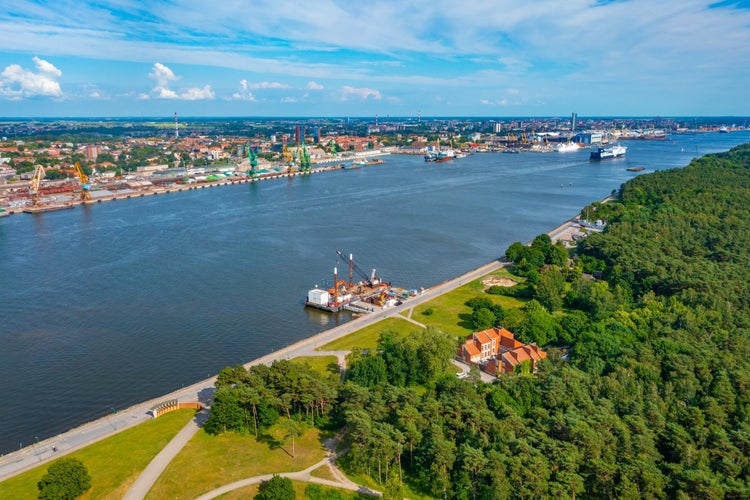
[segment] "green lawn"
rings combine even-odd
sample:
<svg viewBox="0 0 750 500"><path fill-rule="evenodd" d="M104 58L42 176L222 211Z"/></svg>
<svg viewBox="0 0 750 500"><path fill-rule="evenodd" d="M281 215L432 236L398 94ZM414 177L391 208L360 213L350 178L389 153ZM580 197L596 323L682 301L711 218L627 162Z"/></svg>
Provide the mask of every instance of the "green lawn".
<svg viewBox="0 0 750 500"><path fill-rule="evenodd" d="M80 459L87 468L92 479L92 488L80 498L109 498L116 499L121 498L143 470L161 450L189 421L195 414L194 410L180 410L168 413L156 419L141 424L65 456ZM50 462L0 483L0 498L17 499L37 499L39 494L37 483L47 471Z"/></svg>
<svg viewBox="0 0 750 500"><path fill-rule="evenodd" d="M291 472L305 469L325 457L325 449L321 442L323 438L318 430L311 428L295 439L295 459L291 455L292 450L291 438L285 438L286 430L286 419L282 418L278 424L269 430L257 442L254 436L226 433L214 437L200 430L169 465L147 496L151 499L192 499L202 494L238 480L270 473Z"/></svg>
<svg viewBox="0 0 750 500"><path fill-rule="evenodd" d="M338 377L340 374L340 370L337 357L332 355L325 356L302 356L291 359L291 362L296 363L309 365L314 371L324 376L333 376Z"/></svg>
<svg viewBox="0 0 750 500"><path fill-rule="evenodd" d="M246 500L254 497L258 492L259 484L255 484L250 486L238 489L218 497L222 500ZM372 499L373 497L355 492L323 486L323 492L330 492L336 491L345 498L350 499ZM291 481L296 492L296 498L300 499L304 498L304 493L310 482Z"/></svg>
<svg viewBox="0 0 750 500"><path fill-rule="evenodd" d="M351 334L331 342L323 346L318 348L318 350L350 350L356 347L373 350L377 347L377 342L382 331L388 329L395 331L399 335L404 336L416 330L420 330L420 327L403 319L392 317L363 328ZM421 318L415 318L417 321L422 322Z"/></svg>
<svg viewBox="0 0 750 500"><path fill-rule="evenodd" d="M480 278L464 285L450 292L415 307L412 315L413 319L428 326L433 326L447 333L454 335L459 338L463 338L472 333L473 329L471 325L471 309L465 305L466 301L474 297L479 296L488 298L505 309L520 308L524 302L512 297L491 295L484 292L484 285ZM509 276L507 272L498 272L491 275ZM433 311L428 316L423 313L428 310Z"/></svg>

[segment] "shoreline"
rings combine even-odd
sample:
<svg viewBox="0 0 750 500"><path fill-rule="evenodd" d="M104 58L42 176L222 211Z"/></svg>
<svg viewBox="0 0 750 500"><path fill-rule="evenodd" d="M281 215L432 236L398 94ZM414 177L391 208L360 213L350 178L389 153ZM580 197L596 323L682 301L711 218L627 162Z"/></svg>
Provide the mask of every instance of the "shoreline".
<svg viewBox="0 0 750 500"><path fill-rule="evenodd" d="M135 426L154 418L147 412L155 405L168 399L176 399L183 403L197 401L209 405L217 376L212 376L185 387L131 406L121 411L97 419L4 455L0 455L0 482ZM458 276L432 286L400 305L370 314L353 318L347 322L298 341L285 347L241 364L246 368L260 364L270 364L276 360L313 355L324 355L325 351L315 351L318 347L350 334L360 329L407 310L506 266L507 262L501 257ZM563 236L579 230L580 226L575 221L580 214L567 220L547 233L553 241L568 241Z"/></svg>
<svg viewBox="0 0 750 500"><path fill-rule="evenodd" d="M110 193L102 196L93 196L86 201L74 196L66 200L47 203L36 207L32 205L12 206L1 206L0 217L23 213L41 213L73 208L80 205L93 205L104 202L139 198L230 185L252 183L283 178L289 178L314 174L335 171L343 169L343 162L382 156L392 154L387 152L372 153L351 157L330 159L322 162L318 162L308 171L279 172L260 174L256 176L242 176L228 177L212 181L187 184L154 185L144 189L136 190L124 190L127 192L117 192L117 190L106 190ZM372 167L379 163L372 163Z"/></svg>
<svg viewBox="0 0 750 500"><path fill-rule="evenodd" d="M134 405L128 408L83 424L63 433L42 440L18 450L0 456L0 482L50 461L123 431L153 418L148 412L152 406L169 399L177 399L181 402L210 402L210 396L213 392L216 375L185 387ZM459 276L435 285L400 305L374 313L354 318L345 323L300 340L290 345L242 364L247 368L254 365L271 363L277 360L309 355L319 352L316 348L390 316L396 315L423 302L430 300L475 279L504 267L506 263L497 259ZM51 451L54 445L57 451Z"/></svg>

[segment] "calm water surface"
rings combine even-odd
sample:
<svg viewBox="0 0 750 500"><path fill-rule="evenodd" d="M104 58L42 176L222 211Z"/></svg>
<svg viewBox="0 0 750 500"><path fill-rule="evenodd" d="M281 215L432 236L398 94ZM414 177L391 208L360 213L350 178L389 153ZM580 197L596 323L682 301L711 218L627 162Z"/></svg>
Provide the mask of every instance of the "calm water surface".
<svg viewBox="0 0 750 500"><path fill-rule="evenodd" d="M627 158L590 164L587 150L563 154L479 154L444 164L425 163L419 156L387 156L384 164L366 168L112 202L39 215L18 214L0 220L0 400L4 421L0 429L0 454L48 437L111 412L171 391L217 373L224 366L243 363L347 320L347 315L334 316L304 308L302 302L308 289L331 280L337 250L353 254L359 266L405 288L429 287L499 257L513 241L527 241L577 214L584 205L603 198L635 174L624 169L641 164L648 171L685 166L692 158L750 141L750 133L680 135L663 142L629 142Z"/></svg>

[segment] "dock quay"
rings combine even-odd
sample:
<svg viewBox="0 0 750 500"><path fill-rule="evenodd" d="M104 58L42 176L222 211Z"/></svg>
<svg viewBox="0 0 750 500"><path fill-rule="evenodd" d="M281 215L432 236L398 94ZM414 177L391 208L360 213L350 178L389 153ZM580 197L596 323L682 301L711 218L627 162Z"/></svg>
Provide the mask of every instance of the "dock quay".
<svg viewBox="0 0 750 500"><path fill-rule="evenodd" d="M300 171L286 172L272 172L251 176L233 176L210 181L204 181L189 183L178 183L172 182L168 184L139 181L135 187L122 187L118 184L104 184L101 189L94 189L88 192L88 198L84 199L80 190L76 191L69 190L64 193L57 193L50 197L42 197L34 203L28 195L20 197L11 196L9 201L2 201L0 216L6 216L18 213L39 214L73 208L79 205L94 205L99 203L152 196L231 185L257 182L281 178L288 178L342 169L341 165L328 165L310 169L305 172ZM129 186L126 182L122 186Z"/></svg>

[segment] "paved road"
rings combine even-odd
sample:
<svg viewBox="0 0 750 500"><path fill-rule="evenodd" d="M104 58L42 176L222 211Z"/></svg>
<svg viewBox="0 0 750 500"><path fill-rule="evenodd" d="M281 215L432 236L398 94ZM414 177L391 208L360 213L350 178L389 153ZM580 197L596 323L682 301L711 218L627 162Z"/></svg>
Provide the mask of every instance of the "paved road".
<svg viewBox="0 0 750 500"><path fill-rule="evenodd" d="M199 402L209 406L213 395L215 376L192 385L163 396L150 400L91 422L67 432L12 453L0 457L0 482L19 473L86 446L152 418L148 411L152 406L169 399L177 399L181 402ZM258 364L270 364L277 359L288 359L300 356L317 356L329 354L316 351L316 348L390 316L394 316L496 270L504 266L503 262L496 260L463 275L435 286L407 300L403 304L360 317L257 359L245 365L247 367Z"/></svg>

